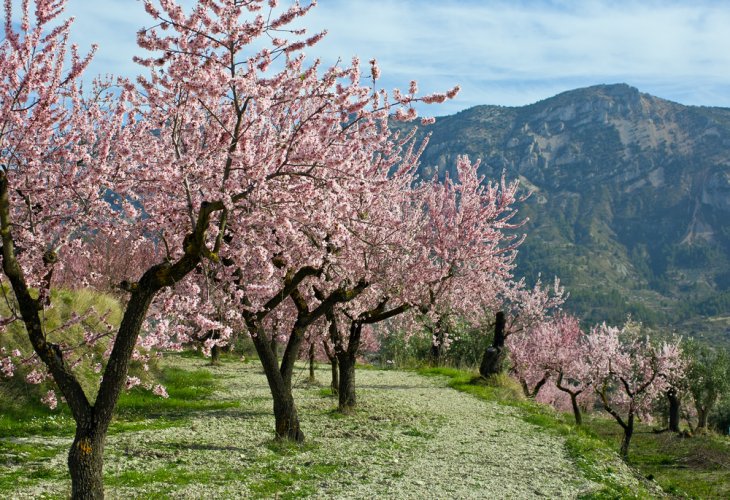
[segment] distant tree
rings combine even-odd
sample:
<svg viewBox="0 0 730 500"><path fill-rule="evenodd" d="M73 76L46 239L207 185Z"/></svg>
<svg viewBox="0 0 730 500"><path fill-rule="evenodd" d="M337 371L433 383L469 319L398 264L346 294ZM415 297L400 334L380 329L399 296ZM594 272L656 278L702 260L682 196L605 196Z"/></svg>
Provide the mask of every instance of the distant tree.
<svg viewBox="0 0 730 500"><path fill-rule="evenodd" d="M686 351L688 356L687 383L697 414L697 429L706 429L709 415L720 398L726 397L730 391L730 356L726 350L708 347L697 342L689 341L686 346Z"/></svg>
<svg viewBox="0 0 730 500"><path fill-rule="evenodd" d="M638 325L629 323L621 330L603 325L593 328L588 338L588 349L590 362L589 376L605 410L613 417L623 430L623 436L620 451L622 457L627 458L636 418L648 418L655 399L669 387L668 380L678 377L684 367L679 346L672 343L653 345L647 337L642 337Z"/></svg>

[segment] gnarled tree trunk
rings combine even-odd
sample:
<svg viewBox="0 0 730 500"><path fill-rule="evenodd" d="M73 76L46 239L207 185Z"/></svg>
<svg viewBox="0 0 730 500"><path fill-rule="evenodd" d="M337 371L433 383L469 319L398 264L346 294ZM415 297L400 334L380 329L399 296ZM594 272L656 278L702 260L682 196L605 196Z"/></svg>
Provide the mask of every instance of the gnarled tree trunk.
<svg viewBox="0 0 730 500"><path fill-rule="evenodd" d="M301 430L298 415L291 388L291 379L292 371L280 368L276 357L271 349L271 345L265 338L263 329L259 327L257 334L253 336L254 344L265 372L273 401L273 408L275 419L275 434L277 439L303 442L305 437ZM293 331L282 360L282 366L288 358L286 353L298 352L301 342L301 338L297 338L297 332Z"/></svg>
<svg viewBox="0 0 730 500"><path fill-rule="evenodd" d="M480 368L480 376L487 378L502 372L506 353L504 345L505 341L505 313L501 311L496 313L494 338L491 346L488 347L484 353Z"/></svg>
<svg viewBox="0 0 730 500"><path fill-rule="evenodd" d="M273 400L276 438L301 442L305 439L301 430L297 411L292 392L291 384L295 362L298 356L307 328L320 317L332 311L336 304L349 301L356 297L366 289L368 284L360 281L352 288L338 288L326 297L321 297L319 305L315 309L310 311L305 298L296 288L305 277L319 273L318 269L304 268L294 274L289 273L285 280L284 287L267 303L261 312L256 314L244 312L244 316L269 385ZM272 310L287 297L291 297L297 309L297 319L293 326L284 352L279 363L263 328L263 320L268 312Z"/></svg>
<svg viewBox="0 0 730 500"><path fill-rule="evenodd" d="M579 406L577 401L577 397L583 392L583 389L572 389L569 387L563 386L562 382L563 382L564 375L562 371L559 371L556 383L556 387L560 390L564 392L568 393L571 399L571 403L575 421L578 426L582 425L582 413Z"/></svg>
<svg viewBox="0 0 730 500"><path fill-rule="evenodd" d="M545 373L545 374L535 385L531 391L529 388L527 382L524 378L520 378L519 381L523 390L524 396L530 399L535 399L541 389L549 379L549 373Z"/></svg>

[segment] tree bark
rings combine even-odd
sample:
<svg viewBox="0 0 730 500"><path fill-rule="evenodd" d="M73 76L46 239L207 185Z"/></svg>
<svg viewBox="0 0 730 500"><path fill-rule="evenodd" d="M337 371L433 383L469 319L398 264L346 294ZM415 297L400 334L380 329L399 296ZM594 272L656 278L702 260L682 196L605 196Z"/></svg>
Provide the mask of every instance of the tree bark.
<svg viewBox="0 0 730 500"><path fill-rule="evenodd" d="M271 343L266 340L263 329L259 324L256 334L252 336L261 363L264 370L273 400L273 408L275 419L275 435L277 439L298 442L304 442L305 436L301 430L295 403L291 389L291 372L285 373L280 369L278 360L271 348ZM287 348L287 352L298 351L300 340L291 337ZM293 337L297 333L292 333Z"/></svg>
<svg viewBox="0 0 730 500"><path fill-rule="evenodd" d="M677 433L681 430L679 429L680 417L680 402L678 394L676 389L672 387L667 392L667 396L669 403L669 422L668 427L671 432Z"/></svg>
<svg viewBox="0 0 730 500"><path fill-rule="evenodd" d="M69 452L67 461L72 481L72 489L71 498L76 499L104 499L103 476L103 454L106 432L99 432L98 425L88 424L77 424L75 438Z"/></svg>
<svg viewBox="0 0 730 500"><path fill-rule="evenodd" d="M505 350L504 346L505 340L505 313L501 311L496 313L495 324L495 329L494 338L491 346L486 349L480 367L480 376L487 378L502 372L505 356Z"/></svg>
<svg viewBox="0 0 730 500"><path fill-rule="evenodd" d="M309 383L316 383L314 364L315 354L315 344L312 342L309 347L308 357L309 365Z"/></svg>
<svg viewBox="0 0 730 500"><path fill-rule="evenodd" d="M274 404L275 426L276 438L280 440L287 440L300 443L304 441L305 437L300 428L300 424L296 407L290 390L287 392L283 391L274 395Z"/></svg>
<svg viewBox="0 0 730 500"><path fill-rule="evenodd" d="M356 361L354 355L347 351L338 354L338 361L340 373L338 400L338 410L343 413L351 413L355 410L356 406L355 373L355 367Z"/></svg>
<svg viewBox="0 0 730 500"><path fill-rule="evenodd" d="M221 347L217 345L213 345L211 349L211 365L212 365L216 366L220 364L221 348Z"/></svg>
<svg viewBox="0 0 730 500"><path fill-rule="evenodd" d="M576 425L581 427L582 423L582 413L579 406L577 402L577 394L571 392L570 395L572 408Z"/></svg>
<svg viewBox="0 0 730 500"><path fill-rule="evenodd" d="M620 453L624 460L628 460L629 448L631 439L633 434L634 428L634 416L631 412L628 417L628 421L627 425L623 426L624 433L621 444Z"/></svg>

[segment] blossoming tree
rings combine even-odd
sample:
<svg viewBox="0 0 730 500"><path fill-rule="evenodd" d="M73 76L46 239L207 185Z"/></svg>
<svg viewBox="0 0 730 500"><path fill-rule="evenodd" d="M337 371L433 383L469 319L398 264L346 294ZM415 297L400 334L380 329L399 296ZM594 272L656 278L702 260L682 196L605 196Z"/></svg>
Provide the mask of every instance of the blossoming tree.
<svg viewBox="0 0 730 500"><path fill-rule="evenodd" d="M623 457L627 458L636 418L648 418L654 400L669 387L669 381L678 377L684 368L681 352L677 343L652 344L648 338L640 336L638 325L628 324L622 331L604 324L593 329L588 337L588 348L590 360L589 378L605 409L623 429L623 435L620 452Z"/></svg>
<svg viewBox="0 0 730 500"><path fill-rule="evenodd" d="M398 232L380 230L380 239L389 238L388 251L373 252L364 262L360 272L370 276L373 284L361 297L343 306L327 319L335 326L331 332L340 370L338 397L340 411L349 412L356 407L355 378L355 361L361 346L363 328L392 318L414 308L423 313L437 316L448 310L470 315L486 302L494 301L511 276L512 263L517 242L504 231L516 227L510 221L516 212L513 207L516 197L517 183L483 183L483 178L477 174L479 162L472 163L464 156L457 160L457 177L440 182L436 181L412 190L410 198L389 196L381 203L393 203L394 198L402 204L396 212L402 222ZM375 224L379 228L393 228L392 224ZM443 343L444 339L434 338L436 344ZM407 192L407 186L403 185L399 192ZM393 213L391 207L383 213Z"/></svg>

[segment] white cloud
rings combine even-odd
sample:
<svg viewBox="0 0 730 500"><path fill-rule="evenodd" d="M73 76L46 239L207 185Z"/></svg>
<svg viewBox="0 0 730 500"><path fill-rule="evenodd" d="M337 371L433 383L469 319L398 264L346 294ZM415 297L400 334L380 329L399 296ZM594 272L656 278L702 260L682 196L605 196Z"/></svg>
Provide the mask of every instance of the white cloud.
<svg viewBox="0 0 730 500"><path fill-rule="evenodd" d="M689 104L730 106L730 6L721 1L588 1L546 0L542 1L414 0L322 0L303 23L312 30L329 29L329 35L311 53L330 63L358 54L363 61L377 56L383 70L385 87L405 86L414 77L424 92L445 90L459 82L464 90L456 101L431 110L439 115L478 104L522 105L571 88L600 83L626 82L650 93ZM77 17L73 35L83 48L97 41L101 47L91 72L133 75L137 70L130 57L136 52L135 31L150 22L138 0L69 0L69 12Z"/></svg>

